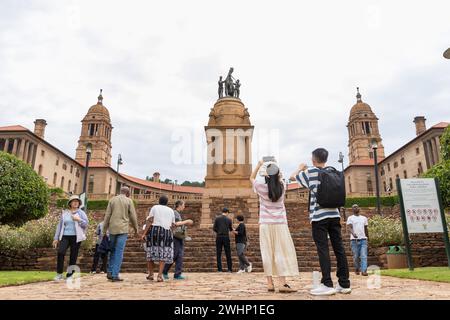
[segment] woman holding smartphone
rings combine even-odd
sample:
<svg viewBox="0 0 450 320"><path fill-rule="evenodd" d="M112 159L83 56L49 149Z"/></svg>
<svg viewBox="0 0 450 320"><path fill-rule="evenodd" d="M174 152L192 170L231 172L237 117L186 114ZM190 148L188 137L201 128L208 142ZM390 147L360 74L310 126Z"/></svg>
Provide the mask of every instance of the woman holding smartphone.
<svg viewBox="0 0 450 320"><path fill-rule="evenodd" d="M298 291L289 286L286 282L286 277L299 275L296 252L292 238L288 227L285 207L284 202L286 187L282 180L280 170L276 162L272 160L266 163L259 161L250 178L255 191L259 197L260 208L259 217L259 229L260 247L264 271L267 277L268 287L268 291L272 292L275 291L273 280L274 275L279 277L280 287L278 292L285 293L290 293ZM257 175L264 163L266 169L262 171L263 181L258 181Z"/></svg>
<svg viewBox="0 0 450 320"><path fill-rule="evenodd" d="M82 241L86 239L85 233L89 222L86 213L80 209L82 202L80 198L76 195L74 195L69 198L68 205L68 209L63 210L54 236L53 247L58 248L57 259L57 274L54 279L56 281L63 280L63 273L64 261L67 250L70 246L70 253L69 268L76 265L79 249ZM73 271L68 270L66 277L70 277L75 272Z"/></svg>

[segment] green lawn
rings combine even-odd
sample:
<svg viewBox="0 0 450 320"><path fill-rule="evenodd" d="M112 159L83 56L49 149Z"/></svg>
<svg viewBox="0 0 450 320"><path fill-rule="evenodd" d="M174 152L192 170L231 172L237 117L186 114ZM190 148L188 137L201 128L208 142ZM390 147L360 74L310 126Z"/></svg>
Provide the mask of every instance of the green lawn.
<svg viewBox="0 0 450 320"><path fill-rule="evenodd" d="M450 283L450 268L446 267L427 267L423 268L415 268L413 272L408 269L393 269L381 270L381 275L387 276L391 276L401 278L424 280L443 282L447 282Z"/></svg>
<svg viewBox="0 0 450 320"><path fill-rule="evenodd" d="M0 287L4 286L19 285L35 282L46 281L51 280L55 277L55 272L45 271L0 271Z"/></svg>

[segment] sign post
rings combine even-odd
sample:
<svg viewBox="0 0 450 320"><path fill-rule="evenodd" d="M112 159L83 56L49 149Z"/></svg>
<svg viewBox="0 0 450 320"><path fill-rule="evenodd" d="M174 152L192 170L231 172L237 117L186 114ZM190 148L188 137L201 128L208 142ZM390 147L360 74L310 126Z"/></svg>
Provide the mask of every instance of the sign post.
<svg viewBox="0 0 450 320"><path fill-rule="evenodd" d="M402 223L409 269L414 270L412 259L409 237L409 233L443 233L449 267L450 269L450 247L447 226L438 183L437 179L432 179L425 178L421 179L396 179L399 195Z"/></svg>
<svg viewBox="0 0 450 320"><path fill-rule="evenodd" d="M408 266L410 271L413 271L414 269L412 258L410 242L408 229L405 211L403 196L402 189L400 181L400 179L397 179L396 181L399 199L400 205L400 209L402 224L403 233L404 235L405 245L407 257Z"/></svg>

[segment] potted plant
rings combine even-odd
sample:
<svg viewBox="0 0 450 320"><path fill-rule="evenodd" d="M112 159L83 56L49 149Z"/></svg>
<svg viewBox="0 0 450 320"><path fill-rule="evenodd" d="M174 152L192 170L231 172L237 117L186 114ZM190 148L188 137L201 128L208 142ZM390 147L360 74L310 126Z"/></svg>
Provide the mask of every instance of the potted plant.
<svg viewBox="0 0 450 320"><path fill-rule="evenodd" d="M382 256L381 259L382 261L385 255L386 262L385 266L389 269L398 268L403 268L407 267L407 263L406 254L403 245L404 241L403 240L402 225L400 219L388 217L375 216L369 219L369 246L372 248L377 248L375 251Z"/></svg>

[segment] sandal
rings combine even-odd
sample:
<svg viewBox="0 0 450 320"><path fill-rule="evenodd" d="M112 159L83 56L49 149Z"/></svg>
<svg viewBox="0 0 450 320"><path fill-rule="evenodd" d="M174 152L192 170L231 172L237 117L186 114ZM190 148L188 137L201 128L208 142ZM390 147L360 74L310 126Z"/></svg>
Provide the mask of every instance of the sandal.
<svg viewBox="0 0 450 320"><path fill-rule="evenodd" d="M158 275L157 280L157 282L164 282L164 280L162 276Z"/></svg>
<svg viewBox="0 0 450 320"><path fill-rule="evenodd" d="M283 293L290 293L297 292L297 290L292 288L287 284L286 284L278 290L280 291L278 292Z"/></svg>
<svg viewBox="0 0 450 320"><path fill-rule="evenodd" d="M268 285L268 292L275 292L275 288L273 282L272 283L269 287Z"/></svg>
<svg viewBox="0 0 450 320"><path fill-rule="evenodd" d="M151 281L155 280L154 279L153 273L152 275L149 275L145 278L150 281Z"/></svg>

